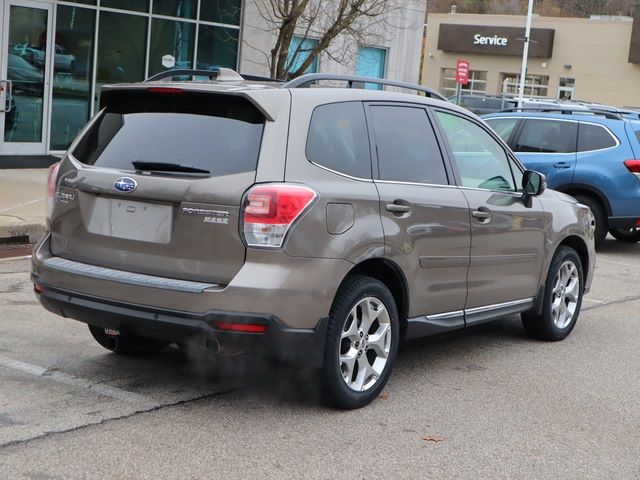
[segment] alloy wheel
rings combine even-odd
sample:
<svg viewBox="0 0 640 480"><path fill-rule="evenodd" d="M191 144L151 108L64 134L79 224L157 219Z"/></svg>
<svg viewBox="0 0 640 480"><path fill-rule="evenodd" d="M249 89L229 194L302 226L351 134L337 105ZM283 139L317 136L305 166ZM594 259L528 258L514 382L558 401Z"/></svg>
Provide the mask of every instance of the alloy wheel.
<svg viewBox="0 0 640 480"><path fill-rule="evenodd" d="M358 302L350 311L344 323L341 336L339 355L339 363L343 380L350 389L359 392L368 390L374 385L382 375L389 358L392 332L389 313L383 302L375 297L366 297Z"/></svg>
<svg viewBox="0 0 640 480"><path fill-rule="evenodd" d="M557 328L562 329L566 328L571 323L577 307L580 293L580 281L578 269L572 260L566 260L561 266L556 275L552 295L552 318L553 322Z"/></svg>

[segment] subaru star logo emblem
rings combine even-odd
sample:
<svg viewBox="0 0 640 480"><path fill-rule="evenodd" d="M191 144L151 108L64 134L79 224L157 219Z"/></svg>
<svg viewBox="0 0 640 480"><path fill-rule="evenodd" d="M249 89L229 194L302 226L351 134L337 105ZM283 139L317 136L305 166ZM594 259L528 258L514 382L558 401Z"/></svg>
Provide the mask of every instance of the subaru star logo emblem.
<svg viewBox="0 0 640 480"><path fill-rule="evenodd" d="M136 189L137 183L134 179L127 177L122 177L117 179L114 183L114 189L124 192L131 192Z"/></svg>

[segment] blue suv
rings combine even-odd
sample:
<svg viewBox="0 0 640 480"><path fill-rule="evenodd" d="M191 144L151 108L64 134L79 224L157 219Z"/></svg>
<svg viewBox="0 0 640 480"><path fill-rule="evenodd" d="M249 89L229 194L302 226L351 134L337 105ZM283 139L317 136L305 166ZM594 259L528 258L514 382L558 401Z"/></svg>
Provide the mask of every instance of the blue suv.
<svg viewBox="0 0 640 480"><path fill-rule="evenodd" d="M565 111L551 112L529 111L525 110L484 115L483 119L505 140L528 169L535 170L546 175L549 187L572 196L592 209L595 221L595 245L601 244L608 232L617 239L624 242L638 242L640 238L640 122L608 114L603 115Z"/></svg>

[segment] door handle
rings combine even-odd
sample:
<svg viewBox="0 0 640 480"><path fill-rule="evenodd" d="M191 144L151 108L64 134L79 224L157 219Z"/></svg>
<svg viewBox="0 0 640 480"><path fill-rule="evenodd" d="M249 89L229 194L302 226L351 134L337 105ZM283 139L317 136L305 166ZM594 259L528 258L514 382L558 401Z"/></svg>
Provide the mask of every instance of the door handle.
<svg viewBox="0 0 640 480"><path fill-rule="evenodd" d="M480 207L479 209L472 212L472 216L476 219L481 222L484 222L490 220L491 216L491 212L485 207Z"/></svg>
<svg viewBox="0 0 640 480"><path fill-rule="evenodd" d="M571 168L571 165L566 163L567 162L558 162L553 164L553 167L559 169L564 169Z"/></svg>
<svg viewBox="0 0 640 480"><path fill-rule="evenodd" d="M409 213L411 211L411 207L412 206L404 204L398 203L395 202L400 202L400 200L395 200L394 203L390 203L386 205L386 210L392 213L397 214Z"/></svg>

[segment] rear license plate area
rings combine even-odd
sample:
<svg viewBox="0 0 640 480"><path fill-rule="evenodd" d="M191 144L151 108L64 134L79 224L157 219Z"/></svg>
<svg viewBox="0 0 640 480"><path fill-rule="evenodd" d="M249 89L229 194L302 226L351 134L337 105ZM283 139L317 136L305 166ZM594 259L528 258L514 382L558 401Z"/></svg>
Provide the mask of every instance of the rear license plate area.
<svg viewBox="0 0 640 480"><path fill-rule="evenodd" d="M89 217L87 229L90 233L124 239L163 244L168 244L171 239L173 208L168 205L162 205L123 199L117 199L101 197L96 197L93 214Z"/></svg>

